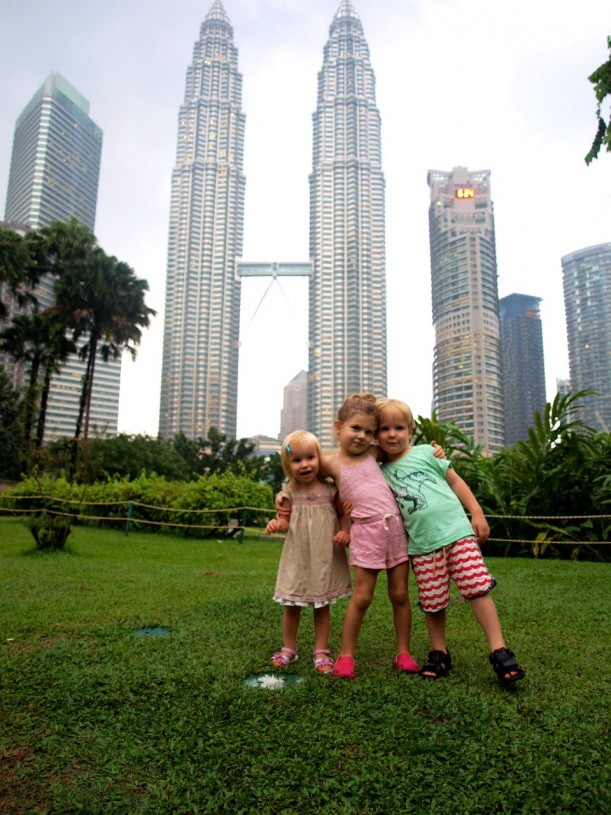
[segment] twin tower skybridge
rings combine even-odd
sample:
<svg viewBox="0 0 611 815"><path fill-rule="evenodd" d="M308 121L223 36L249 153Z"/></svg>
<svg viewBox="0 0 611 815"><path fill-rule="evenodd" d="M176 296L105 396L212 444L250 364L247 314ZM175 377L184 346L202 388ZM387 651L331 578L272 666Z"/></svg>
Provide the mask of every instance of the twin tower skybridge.
<svg viewBox="0 0 611 815"><path fill-rule="evenodd" d="M286 263L270 262L244 262L236 261L236 280L252 277L271 277L270 283L264 292L251 318L251 323L265 299L272 285L277 281L280 286L278 278L285 277L312 277L312 264L303 262L290 262Z"/></svg>
<svg viewBox="0 0 611 815"><path fill-rule="evenodd" d="M274 279L278 277L311 277L312 273L312 264L296 262L290 263L266 262L242 262L238 261L236 264L236 278L240 279L244 277L271 277Z"/></svg>

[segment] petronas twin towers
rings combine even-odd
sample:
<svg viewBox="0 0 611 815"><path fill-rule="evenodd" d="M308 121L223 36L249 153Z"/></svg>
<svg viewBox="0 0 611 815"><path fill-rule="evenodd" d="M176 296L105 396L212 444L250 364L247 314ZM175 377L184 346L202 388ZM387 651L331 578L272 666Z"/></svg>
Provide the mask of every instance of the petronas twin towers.
<svg viewBox="0 0 611 815"><path fill-rule="evenodd" d="M187 75L185 98L179 114L178 147L172 185L159 435L167 439L182 431L189 438L205 437L211 426L233 438L236 431L240 303L238 263L242 253L245 180L243 169L245 117L241 110L242 83L231 24L221 0L215 0L203 23ZM318 79L318 97L313 130L313 166L310 178L310 237L308 427L326 446L333 442L333 419L338 406L350 392L366 390L386 394L385 196L381 159L380 118L375 99L375 80L361 23L350 0L343 0L331 24Z"/></svg>

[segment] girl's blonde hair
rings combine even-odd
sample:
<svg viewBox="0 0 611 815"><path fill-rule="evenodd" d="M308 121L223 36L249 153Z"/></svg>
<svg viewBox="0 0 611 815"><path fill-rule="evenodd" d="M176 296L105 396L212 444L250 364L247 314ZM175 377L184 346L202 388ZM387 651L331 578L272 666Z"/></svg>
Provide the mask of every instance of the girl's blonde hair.
<svg viewBox="0 0 611 815"><path fill-rule="evenodd" d="M382 422L384 413L398 413L404 417L406 424L409 428L414 428L415 424L412 411L406 403L400 400L388 398L377 399L376 403L377 407L379 421Z"/></svg>
<svg viewBox="0 0 611 815"><path fill-rule="evenodd" d="M375 394L369 393L363 393L361 394L353 394L346 398L346 399L340 407L337 413L336 420L341 424L347 421L350 417L356 413L362 413L368 416L374 417L377 426L379 416Z"/></svg>
<svg viewBox="0 0 611 815"><path fill-rule="evenodd" d="M322 452L318 438L313 434L308 431L299 429L289 434L283 441L280 454L282 467L291 488L295 488L297 485L293 474L290 467L290 456L299 445L306 443L313 444L315 447L318 459L320 464L322 457Z"/></svg>

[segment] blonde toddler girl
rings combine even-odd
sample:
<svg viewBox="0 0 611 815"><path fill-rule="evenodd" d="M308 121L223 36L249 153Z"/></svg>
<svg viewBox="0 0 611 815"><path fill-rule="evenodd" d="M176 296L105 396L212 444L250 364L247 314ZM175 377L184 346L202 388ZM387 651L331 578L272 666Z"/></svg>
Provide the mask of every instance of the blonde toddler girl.
<svg viewBox="0 0 611 815"><path fill-rule="evenodd" d="M274 667L282 668L297 661L297 638L302 607L313 607L315 636L314 667L320 673L330 673L334 666L328 647L330 627L330 605L339 599L351 595L352 588L345 547L350 541L350 523L339 501L336 487L322 479L320 446L316 436L306 431L297 429L282 442L281 461L288 483L277 498L278 516L267 524L266 534L287 532L279 565L274 595L274 600L283 606L283 646L271 657Z"/></svg>

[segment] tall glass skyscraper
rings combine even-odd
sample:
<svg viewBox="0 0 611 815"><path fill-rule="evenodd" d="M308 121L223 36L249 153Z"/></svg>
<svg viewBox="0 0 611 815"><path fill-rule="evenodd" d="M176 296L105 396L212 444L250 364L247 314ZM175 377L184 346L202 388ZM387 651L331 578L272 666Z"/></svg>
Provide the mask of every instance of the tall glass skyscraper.
<svg viewBox="0 0 611 815"><path fill-rule="evenodd" d="M243 173L243 153L245 117L241 111L242 78L238 70L238 53L233 41L233 29L221 1L215 0L201 27L199 40L195 43L192 62L187 71L185 97L179 112L177 157L172 179L159 432L167 440L180 431L190 438L205 437L212 426L232 438L236 433L240 300L240 284L236 277L236 259L242 253L245 179Z"/></svg>
<svg viewBox="0 0 611 815"><path fill-rule="evenodd" d="M317 107L313 117L313 168L310 178L310 251L312 262L309 303L309 347L308 420L310 430L318 436L324 447L334 443L333 420L338 407L348 394L367 390L385 396L387 386L385 243L385 184L381 163L380 115L376 106L375 79L361 22L350 0L343 0L331 24L318 79Z"/></svg>
<svg viewBox="0 0 611 815"><path fill-rule="evenodd" d="M489 171L469 172L466 168L458 167L449 172L429 171L427 178L431 193L429 221L433 320L435 331L433 374L433 407L439 420L455 423L489 454L500 450L504 443L504 418L499 329L499 313L493 204L490 196Z"/></svg>
<svg viewBox="0 0 611 815"><path fill-rule="evenodd" d="M539 306L541 298L523 294L515 293L499 299L502 371L505 414L505 444L511 444L528 438L528 429L533 426L535 411L543 413L546 402L543 340Z"/></svg>
<svg viewBox="0 0 611 815"><path fill-rule="evenodd" d="M29 229L39 229L55 220L66 221L72 216L94 231L103 133L89 116L89 103L60 73L52 73L37 91L16 121L7 195L5 218L9 225L20 224ZM78 415L82 378L86 365L73 355L53 379L48 403L45 439L74 435ZM91 407L91 425L112 435L117 432L121 360L111 360L106 363L100 359L96 364ZM42 280L39 296L43 308L53 303L52 280Z"/></svg>
<svg viewBox="0 0 611 815"><path fill-rule="evenodd" d="M579 250L561 258L569 356L571 392L589 389L597 392L583 400L580 418L588 424L600 431L611 432L611 243L604 243Z"/></svg>

